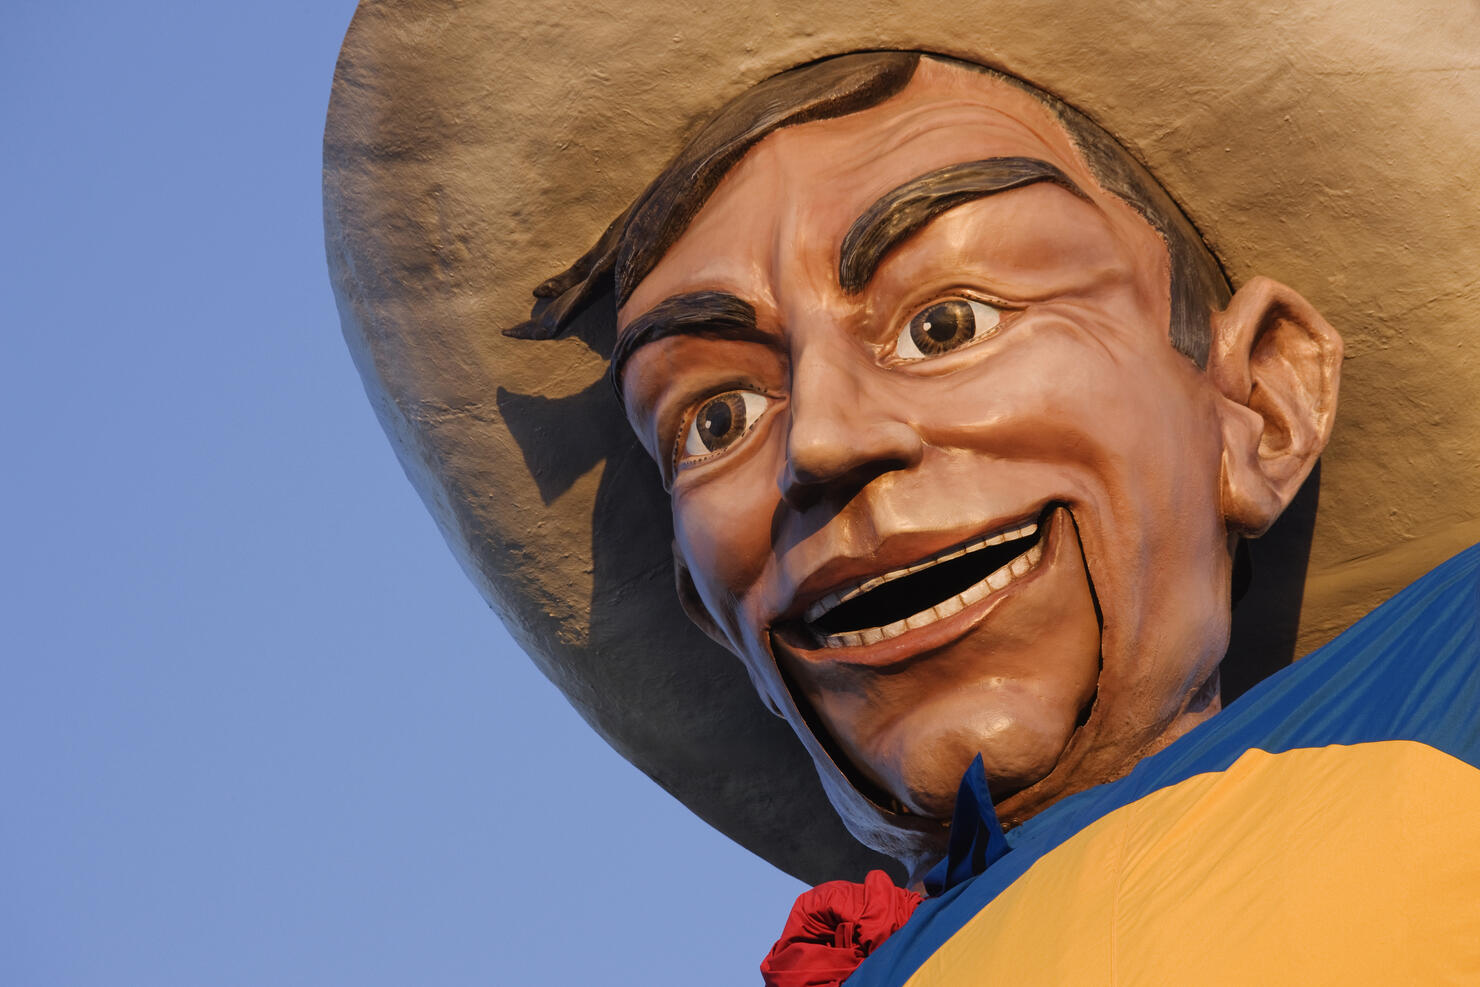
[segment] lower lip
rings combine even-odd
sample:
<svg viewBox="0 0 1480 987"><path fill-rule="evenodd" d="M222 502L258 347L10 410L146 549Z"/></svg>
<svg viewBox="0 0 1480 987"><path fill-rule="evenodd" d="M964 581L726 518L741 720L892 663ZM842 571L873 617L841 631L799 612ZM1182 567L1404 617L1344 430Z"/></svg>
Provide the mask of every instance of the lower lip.
<svg viewBox="0 0 1480 987"><path fill-rule="evenodd" d="M1062 506L1053 508L1040 526L1041 561L1030 571L953 615L907 631L895 637L871 644L835 647L816 647L809 631L794 625L773 628L773 637L801 661L818 665L828 664L858 666L880 669L904 665L950 645L971 632L994 611L1031 587L1051 565L1056 547L1060 544L1063 526L1069 523L1069 511Z"/></svg>

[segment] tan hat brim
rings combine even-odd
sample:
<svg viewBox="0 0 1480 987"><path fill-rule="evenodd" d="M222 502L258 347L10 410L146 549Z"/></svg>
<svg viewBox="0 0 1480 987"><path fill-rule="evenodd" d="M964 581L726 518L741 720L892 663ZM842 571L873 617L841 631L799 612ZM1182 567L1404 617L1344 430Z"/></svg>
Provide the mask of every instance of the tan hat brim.
<svg viewBox="0 0 1480 987"><path fill-rule="evenodd" d="M845 835L789 727L762 710L737 663L687 624L673 594L666 498L604 381L611 311L590 311L570 338L531 344L499 333L529 316L532 287L577 259L711 113L754 82L831 53L884 48L939 52L1006 70L1060 96L1116 135L1187 211L1236 283L1265 274L1299 289L1347 339L1338 429L1326 455L1300 625L1301 651L1326 640L1403 584L1480 537L1480 390L1475 331L1480 315L1480 7L1444 0L1399 4L1343 0L1286 6L1022 0L957 4L890 2L750 3L703 10L680 4L364 2L350 27L335 77L325 140L325 234L345 332L369 394L402 462L465 568L529 654L612 746L723 832L806 881L857 873L879 861Z"/></svg>

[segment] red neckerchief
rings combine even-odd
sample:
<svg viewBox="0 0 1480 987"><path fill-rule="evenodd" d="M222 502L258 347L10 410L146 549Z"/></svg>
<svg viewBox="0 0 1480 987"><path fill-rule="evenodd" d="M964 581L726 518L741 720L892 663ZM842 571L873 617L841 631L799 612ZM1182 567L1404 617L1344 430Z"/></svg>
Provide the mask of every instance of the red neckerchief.
<svg viewBox="0 0 1480 987"><path fill-rule="evenodd" d="M884 871L872 870L861 884L843 881L828 882L801 894L796 900L781 936L760 967L766 987L837 987L892 933L903 926L922 899L919 894L897 887Z"/></svg>

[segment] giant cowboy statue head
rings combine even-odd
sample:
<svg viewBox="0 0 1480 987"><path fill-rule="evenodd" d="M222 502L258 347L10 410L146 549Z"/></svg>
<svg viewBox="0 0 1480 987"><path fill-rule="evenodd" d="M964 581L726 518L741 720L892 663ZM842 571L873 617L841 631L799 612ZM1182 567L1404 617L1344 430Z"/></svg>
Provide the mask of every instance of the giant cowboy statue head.
<svg viewBox="0 0 1480 987"><path fill-rule="evenodd" d="M1435 455L1474 423L1459 319L1475 322L1460 223L1433 222L1462 190L1442 124L1449 104L1430 93L1393 136L1368 106L1384 85L1316 72L1362 38L1366 63L1415 55L1343 8L1307 31L1250 24L1233 12L1176 24L1088 5L1047 25L1028 2L982 10L832 14L825 32L722 14L567 20L511 8L364 3L345 43L325 145L329 240L348 338L401 458L469 569L527 649L611 743L721 828L789 870L812 879L860 870L867 856L816 813L817 781L851 834L916 876L940 855L958 781L980 755L1000 817L1011 826L1070 794L1118 777L1220 709L1225 666L1234 690L1332 632L1476 533L1473 462L1435 489ZM1318 308L1284 281L1316 297L1353 344L1355 427L1318 482L1312 474L1332 432L1344 344ZM1403 253L1418 232L1448 270ZM1401 387L1418 350L1440 358Z"/></svg>

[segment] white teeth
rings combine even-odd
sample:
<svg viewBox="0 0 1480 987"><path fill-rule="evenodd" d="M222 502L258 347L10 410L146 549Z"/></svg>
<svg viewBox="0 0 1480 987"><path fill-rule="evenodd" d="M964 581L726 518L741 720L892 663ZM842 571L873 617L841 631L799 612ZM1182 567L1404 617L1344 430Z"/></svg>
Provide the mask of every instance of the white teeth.
<svg viewBox="0 0 1480 987"><path fill-rule="evenodd" d="M1041 540L1016 558L958 594L923 611L884 626L820 636L821 645L828 648L856 647L894 638L906 632L954 615L1033 570L1042 559L1043 548ZM845 592L832 594L808 609L804 619L810 622L841 603L886 582L985 547L1036 534L1037 525L1030 523L1012 531L999 534L936 559L874 578Z"/></svg>
<svg viewBox="0 0 1480 987"><path fill-rule="evenodd" d="M989 581L983 580L965 590L958 598L962 599L965 605L970 605L986 597L991 591L991 587Z"/></svg>
<svg viewBox="0 0 1480 987"><path fill-rule="evenodd" d="M1016 528L998 533L939 557L874 577L859 585L846 590L833 593L814 603L804 614L804 621L812 622L838 605L888 582L987 547L1031 536L1038 531L1037 522L1029 522Z"/></svg>

